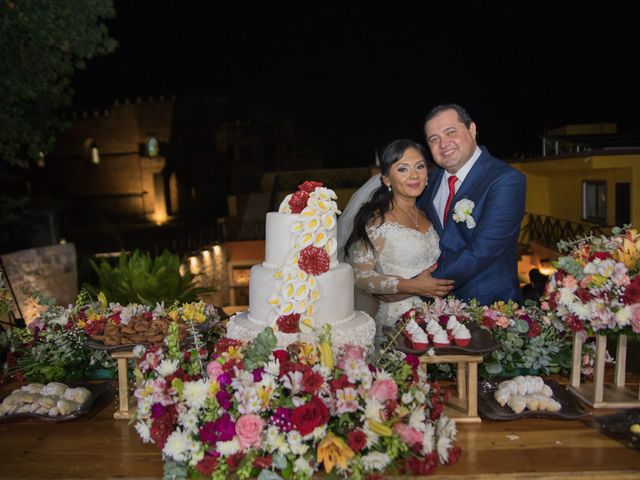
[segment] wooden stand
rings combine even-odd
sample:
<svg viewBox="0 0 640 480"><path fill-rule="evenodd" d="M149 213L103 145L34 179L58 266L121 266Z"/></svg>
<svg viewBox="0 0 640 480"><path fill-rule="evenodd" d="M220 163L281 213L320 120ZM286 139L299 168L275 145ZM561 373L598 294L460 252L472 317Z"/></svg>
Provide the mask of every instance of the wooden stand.
<svg viewBox="0 0 640 480"><path fill-rule="evenodd" d="M478 415L477 405L478 395L478 364L482 363L483 359L482 355L434 355L432 356L424 355L420 357L420 362L426 368L427 364L455 363L457 366L457 397L452 398L445 404L444 414L446 415L457 423L480 423L481 419Z"/></svg>
<svg viewBox="0 0 640 480"><path fill-rule="evenodd" d="M604 384L606 345L606 335L596 335L596 356L594 370L594 379L592 384L581 385L580 379L582 358L582 344L577 335L574 335L573 343L571 380L568 388L570 392L595 409L602 408L631 408L640 407L640 390L636 393L625 387L627 340L626 335L620 335L618 338L614 384Z"/></svg>
<svg viewBox="0 0 640 480"><path fill-rule="evenodd" d="M128 360L135 358L135 353L128 351L121 352L115 352L110 355L117 360L118 374L118 388L119 408L114 414L114 419L128 419L132 418L135 412L135 406L130 409L129 396L128 373Z"/></svg>

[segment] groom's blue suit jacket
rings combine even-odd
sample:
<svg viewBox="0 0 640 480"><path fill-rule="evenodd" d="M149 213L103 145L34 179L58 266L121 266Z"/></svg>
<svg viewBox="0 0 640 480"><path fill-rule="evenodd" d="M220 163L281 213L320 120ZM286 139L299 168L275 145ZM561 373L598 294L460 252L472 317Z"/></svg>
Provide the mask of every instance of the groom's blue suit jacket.
<svg viewBox="0 0 640 480"><path fill-rule="evenodd" d="M482 153L470 171L453 199L444 228L434 208L433 201L444 171L441 167L430 173L428 186L418 200L418 206L426 212L440 237L441 254L434 277L455 280L454 296L465 300L476 298L482 305L488 305L498 300L512 300L520 301L522 297L517 274L518 246L519 232L525 209L526 183L524 175L493 156L482 146ZM465 222L456 222L452 219L455 203L463 199L471 199L475 204L472 215L476 223L475 229L468 228Z"/></svg>

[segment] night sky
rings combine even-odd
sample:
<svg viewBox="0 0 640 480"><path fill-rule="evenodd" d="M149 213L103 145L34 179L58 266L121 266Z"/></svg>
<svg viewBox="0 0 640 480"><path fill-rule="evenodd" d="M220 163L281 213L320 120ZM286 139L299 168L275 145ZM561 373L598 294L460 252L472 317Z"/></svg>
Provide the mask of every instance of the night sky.
<svg viewBox="0 0 640 480"><path fill-rule="evenodd" d="M233 6L216 2L195 2L123 0L115 2L117 17L109 22L111 35L119 41L119 49L108 57L93 59L74 81L76 108L105 109L116 99L205 93L226 98L239 120L263 116L292 119L305 140L323 150L326 166L353 166L370 164L374 151L395 138L406 137L423 142L422 125L425 112L440 102L457 102L465 105L478 125L480 142L502 158L539 153L542 131L568 123L617 122L622 132L640 132L637 64L640 57L636 15L626 6L600 2L597 7L584 6L582 1L547 2L448 2L423 1L420 8L393 2L382 8L347 3L305 2L284 6L271 2L238 2Z"/></svg>

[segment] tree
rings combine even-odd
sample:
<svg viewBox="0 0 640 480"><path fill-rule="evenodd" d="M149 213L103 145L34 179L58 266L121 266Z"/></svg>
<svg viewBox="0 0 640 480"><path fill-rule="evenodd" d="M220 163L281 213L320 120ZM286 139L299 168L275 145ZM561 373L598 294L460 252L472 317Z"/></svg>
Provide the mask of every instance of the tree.
<svg viewBox="0 0 640 480"><path fill-rule="evenodd" d="M55 134L66 126L60 117L61 109L70 105L73 92L70 85L74 72L78 69L85 69L86 61L96 56L108 54L116 48L117 44L110 36L104 21L115 16L113 0L57 0L53 1L31 0L0 0L0 158L12 164L27 166L29 161L37 158L41 153L46 154L53 146Z"/></svg>

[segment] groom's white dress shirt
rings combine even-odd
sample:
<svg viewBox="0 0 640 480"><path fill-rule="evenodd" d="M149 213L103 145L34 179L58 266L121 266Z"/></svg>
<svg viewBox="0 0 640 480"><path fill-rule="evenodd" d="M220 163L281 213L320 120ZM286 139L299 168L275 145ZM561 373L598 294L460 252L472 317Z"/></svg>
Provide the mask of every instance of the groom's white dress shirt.
<svg viewBox="0 0 640 480"><path fill-rule="evenodd" d="M447 201L449 193L448 180L453 174L451 174L445 170L441 178L440 186L439 186L434 199L434 206L440 220L441 225L444 225L444 211ZM455 192L457 193L464 180L482 152L480 148L477 146L475 151L467 163L455 174L457 178L455 185Z"/></svg>

